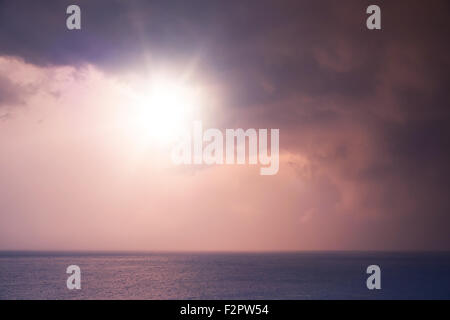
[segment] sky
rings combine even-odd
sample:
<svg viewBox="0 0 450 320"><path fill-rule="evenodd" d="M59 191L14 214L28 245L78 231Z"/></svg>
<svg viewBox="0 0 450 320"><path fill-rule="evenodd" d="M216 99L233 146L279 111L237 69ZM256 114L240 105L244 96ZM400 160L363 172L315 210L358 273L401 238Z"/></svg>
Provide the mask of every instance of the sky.
<svg viewBox="0 0 450 320"><path fill-rule="evenodd" d="M135 0L45 1L0 0L0 250L136 250L159 251L280 251L303 250L450 250L450 168L450 74L448 1L299 1L141 1ZM182 127L189 127L193 120L201 120L205 128L276 128L280 130L280 163L277 175L261 176L256 165L175 165L170 161L171 135ZM174 95L181 86L193 100L183 99L182 110L151 105L150 91L162 84ZM66 29L66 8L72 3L81 7L81 30ZM380 5L382 30L366 29L367 5Z"/></svg>

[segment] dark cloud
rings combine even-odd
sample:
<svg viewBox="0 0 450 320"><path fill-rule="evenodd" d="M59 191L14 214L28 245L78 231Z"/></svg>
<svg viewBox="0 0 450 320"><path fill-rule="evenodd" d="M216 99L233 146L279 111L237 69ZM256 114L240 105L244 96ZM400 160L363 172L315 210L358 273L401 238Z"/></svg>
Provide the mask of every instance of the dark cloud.
<svg viewBox="0 0 450 320"><path fill-rule="evenodd" d="M24 97L28 95L31 89L14 83L4 76L0 74L0 108L3 107L16 105L24 103Z"/></svg>

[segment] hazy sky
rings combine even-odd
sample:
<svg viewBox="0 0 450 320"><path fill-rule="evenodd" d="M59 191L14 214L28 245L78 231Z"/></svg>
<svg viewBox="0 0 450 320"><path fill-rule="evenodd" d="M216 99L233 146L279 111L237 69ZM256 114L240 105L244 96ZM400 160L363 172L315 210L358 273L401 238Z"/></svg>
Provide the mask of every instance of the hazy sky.
<svg viewBox="0 0 450 320"><path fill-rule="evenodd" d="M38 1L6 0L0 2L0 249L141 250L450 250L450 166L450 73L448 1L375 1L382 9L382 30L370 31L366 29L366 7L374 1L100 1ZM145 137L157 125L170 124L176 113L160 124L160 113L141 113L132 96L146 96L147 85L160 76L182 84L202 97L190 117L201 120L207 128L280 128L280 170L276 176L260 176L258 166L239 165L175 166L170 162L170 144ZM69 31L66 27L66 8L70 3L81 6L82 30Z"/></svg>

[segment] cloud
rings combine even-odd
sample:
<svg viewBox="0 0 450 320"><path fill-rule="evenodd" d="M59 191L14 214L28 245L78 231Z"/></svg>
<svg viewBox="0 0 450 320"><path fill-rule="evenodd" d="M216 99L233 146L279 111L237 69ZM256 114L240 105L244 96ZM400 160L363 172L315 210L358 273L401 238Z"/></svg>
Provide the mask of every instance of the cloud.
<svg viewBox="0 0 450 320"><path fill-rule="evenodd" d="M29 88L25 88L12 82L6 77L0 75L0 108L15 105L23 104L24 100L23 99L26 95L30 93Z"/></svg>
<svg viewBox="0 0 450 320"><path fill-rule="evenodd" d="M211 99L219 107L211 114L210 125L222 128L280 128L282 157L279 177L269 182L253 178L245 170L237 172L238 178L231 178L219 168L200 170L198 174L172 178L187 190L193 184L197 190L184 197L180 188L175 191L178 207L165 195L155 190L168 204L153 195L151 201L161 214L175 215L192 239L178 235L193 248L200 245L194 238L195 221L208 220L211 210L216 216L209 225L214 232L226 238L229 234L220 227L227 224L227 213L232 222L243 223L236 231L236 242L241 239L249 248L426 249L449 249L450 240L446 227L450 221L448 191L450 150L449 71L450 64L448 35L450 27L446 14L450 5L444 0L424 5L418 1L379 1L382 12L382 31L368 31L365 27L365 8L371 3L367 1L349 1L344 4L333 1L247 1L214 3L210 1L126 1L79 1L82 11L82 31L73 33L65 29L65 9L70 1L46 2L16 0L0 4L0 54L17 57L19 62L2 58L9 71L26 68L29 81L19 72L2 71L0 78L0 106L25 104L33 108L48 101L56 110L73 86L90 111L82 111L78 104L67 102L81 128L86 124L79 119L89 118L93 127L102 117L91 117L92 109L102 115L108 114L104 109L98 110L88 98L94 97L94 89L115 88L110 79L126 82L126 75L151 73L155 70L168 67L175 74L199 80L215 93ZM156 217L146 220L138 214L146 210L145 199L148 194L137 187L135 200L142 206L133 206L135 222L157 223ZM183 216L180 209L195 203L200 207L191 221ZM232 241L218 238L211 242L222 248L239 246ZM116 221L110 232L119 238L120 213L113 210ZM140 228L140 236L163 245L167 240L163 234L147 238ZM251 220L268 234L267 239L252 229ZM169 222L165 220L159 226L170 234L175 234ZM209 192L226 195L213 200L201 194ZM92 198L98 211L106 208ZM245 236L246 232L256 237L254 241ZM113 101L102 96L99 102ZM96 172L87 163L87 172ZM9 118L10 109L1 119ZM149 186L139 179L138 185ZM37 110L34 118L42 118Z"/></svg>

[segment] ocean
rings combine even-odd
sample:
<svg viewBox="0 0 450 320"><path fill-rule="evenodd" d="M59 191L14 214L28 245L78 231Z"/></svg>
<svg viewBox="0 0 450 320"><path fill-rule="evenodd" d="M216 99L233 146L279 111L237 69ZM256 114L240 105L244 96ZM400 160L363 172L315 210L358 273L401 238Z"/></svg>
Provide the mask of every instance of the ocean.
<svg viewBox="0 0 450 320"><path fill-rule="evenodd" d="M404 253L346 252L253 253L114 253L0 252L0 299L195 299L391 299L450 299L450 253ZM81 290L68 290L66 284L67 277L66 269L69 265L78 265L81 270ZM381 290L368 290L366 286L367 275L366 268L374 264L381 268Z"/></svg>

